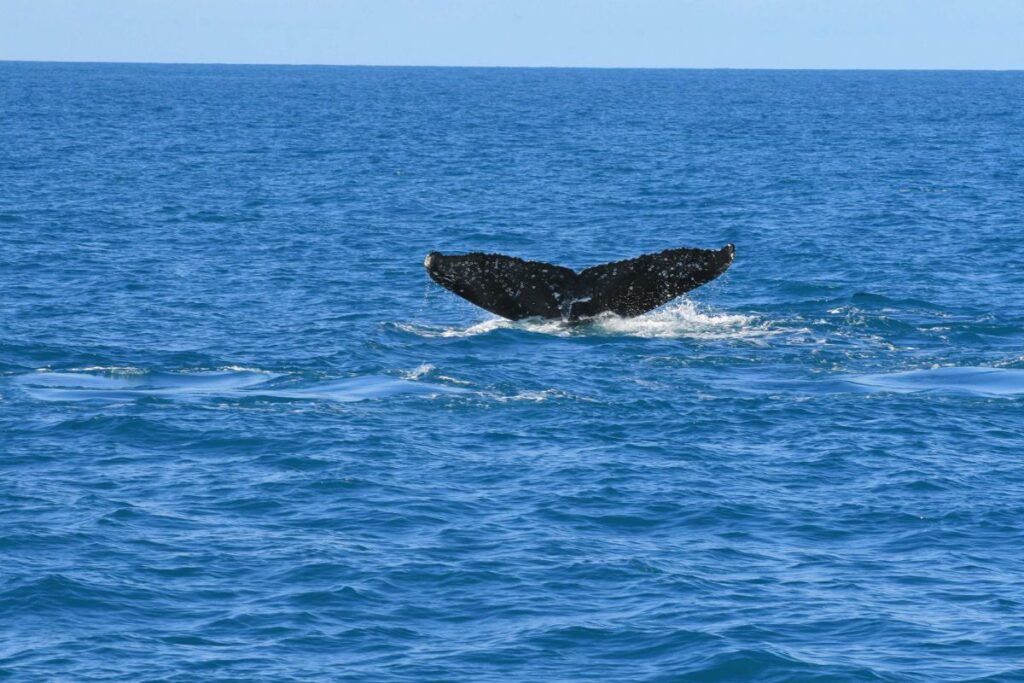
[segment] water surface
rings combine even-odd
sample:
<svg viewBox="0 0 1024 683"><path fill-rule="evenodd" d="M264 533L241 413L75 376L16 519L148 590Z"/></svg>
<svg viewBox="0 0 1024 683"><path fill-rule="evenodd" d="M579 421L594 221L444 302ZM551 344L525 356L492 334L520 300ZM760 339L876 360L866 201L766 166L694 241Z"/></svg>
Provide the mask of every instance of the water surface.
<svg viewBox="0 0 1024 683"><path fill-rule="evenodd" d="M0 667L9 680L232 680L1007 681L1024 679L1024 225L1024 75L1017 73L634 71L5 64L0 67ZM737 261L725 276L662 309L631 321L608 316L585 326L497 320L430 283L421 264L429 250L489 250L580 267L674 246L716 247L735 242Z"/></svg>

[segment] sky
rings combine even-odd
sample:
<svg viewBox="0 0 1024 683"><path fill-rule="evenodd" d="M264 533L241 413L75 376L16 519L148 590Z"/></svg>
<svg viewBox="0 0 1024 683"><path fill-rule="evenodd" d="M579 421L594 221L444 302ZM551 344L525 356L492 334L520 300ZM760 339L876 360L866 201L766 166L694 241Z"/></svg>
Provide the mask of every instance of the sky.
<svg viewBox="0 0 1024 683"><path fill-rule="evenodd" d="M0 60L308 64L741 68L1024 69L1024 0L152 0L0 0Z"/></svg>

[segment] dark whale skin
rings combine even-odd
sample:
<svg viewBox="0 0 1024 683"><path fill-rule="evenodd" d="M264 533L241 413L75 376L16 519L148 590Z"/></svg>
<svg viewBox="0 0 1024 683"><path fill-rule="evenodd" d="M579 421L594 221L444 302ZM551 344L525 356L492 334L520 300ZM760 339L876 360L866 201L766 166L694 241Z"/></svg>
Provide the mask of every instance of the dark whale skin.
<svg viewBox="0 0 1024 683"><path fill-rule="evenodd" d="M514 320L536 317L574 322L608 312L627 317L640 315L716 278L728 269L735 257L735 245L729 244L717 250L690 248L670 249L633 258L594 266L578 272L566 267L499 254L476 252L454 256L432 251L425 259L424 265L430 277L443 287L474 304L499 316Z"/></svg>

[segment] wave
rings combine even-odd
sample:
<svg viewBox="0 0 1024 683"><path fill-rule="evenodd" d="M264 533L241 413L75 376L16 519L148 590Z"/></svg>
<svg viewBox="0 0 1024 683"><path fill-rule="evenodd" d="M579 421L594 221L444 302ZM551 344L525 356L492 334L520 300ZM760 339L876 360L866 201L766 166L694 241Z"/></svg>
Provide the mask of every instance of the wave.
<svg viewBox="0 0 1024 683"><path fill-rule="evenodd" d="M172 372L151 371L129 367L95 367L56 372L43 370L13 378L15 384L35 399L49 401L78 401L127 402L145 399L194 399L204 397L231 398L254 398L288 400L321 400L349 402L413 394L431 396L466 392L462 388L436 383L423 382L418 379L432 370L432 366L423 366L401 378L385 375L368 375L313 382L296 381L283 374L264 370L231 366L222 369Z"/></svg>
<svg viewBox="0 0 1024 683"><path fill-rule="evenodd" d="M263 400L352 402L410 396L433 398L463 394L498 402L594 401L599 399L558 389L504 390L473 388L472 383L442 374L433 365L426 363L398 375L375 374L311 381L298 376L258 369L229 367L217 370L152 371L130 367L96 367L55 372L46 369L13 377L13 383L33 399L46 401L118 403L144 400L258 399ZM986 398L1012 398L1024 395L1024 369L1000 367L937 367L902 371L853 374L830 373L813 379L788 379L751 376L745 372L740 376L721 375L711 382L720 389L750 394L798 394L821 395L857 392L972 396Z"/></svg>
<svg viewBox="0 0 1024 683"><path fill-rule="evenodd" d="M756 394L827 395L855 393L886 393L976 397L981 398L1013 398L1024 395L1024 370L994 367L962 366L958 367L939 367L891 372L848 374L828 374L812 379L762 379L748 375L718 379L718 386L743 393Z"/></svg>
<svg viewBox="0 0 1024 683"><path fill-rule="evenodd" d="M891 373L864 374L847 377L845 381L870 390L904 393L929 393L970 395L984 397L1008 397L1024 395L1024 370L990 367L940 367Z"/></svg>

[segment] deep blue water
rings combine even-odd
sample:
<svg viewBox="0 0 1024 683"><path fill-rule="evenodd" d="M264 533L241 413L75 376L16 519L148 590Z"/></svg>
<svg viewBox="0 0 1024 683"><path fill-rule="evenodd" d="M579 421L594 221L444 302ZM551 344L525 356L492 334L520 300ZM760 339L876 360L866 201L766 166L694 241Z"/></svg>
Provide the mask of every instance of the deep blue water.
<svg viewBox="0 0 1024 683"><path fill-rule="evenodd" d="M17 681L577 681L1024 681L1024 73L634 71L77 65L0 63L0 677ZM726 275L652 315L580 326L498 320L430 283L421 264L428 250L489 250L581 267L675 246L716 247L735 242L738 259Z"/></svg>

